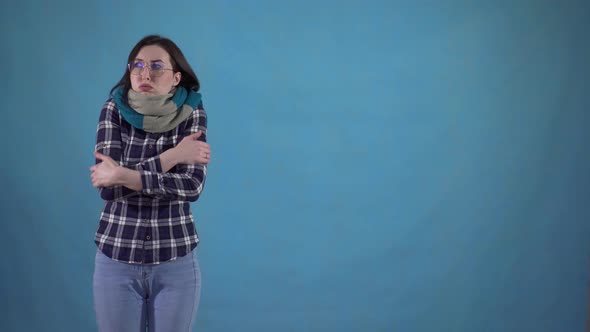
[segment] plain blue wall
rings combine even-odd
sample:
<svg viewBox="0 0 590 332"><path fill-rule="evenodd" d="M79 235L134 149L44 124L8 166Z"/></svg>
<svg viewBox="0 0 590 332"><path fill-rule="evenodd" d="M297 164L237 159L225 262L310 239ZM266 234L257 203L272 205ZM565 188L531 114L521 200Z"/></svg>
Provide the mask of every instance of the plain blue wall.
<svg viewBox="0 0 590 332"><path fill-rule="evenodd" d="M95 331L91 285L95 247L93 241L102 202L88 179L98 115L111 87L123 73L129 49L144 35L158 32L178 42L201 79L214 160L209 169L206 191L193 208L202 242L198 248L203 272L203 290L196 331L582 331L585 321L590 245L588 125L589 113L590 6L581 1L243 1L175 1L165 5L159 1L26 1L0 6L2 120L1 189L1 331Z"/></svg>

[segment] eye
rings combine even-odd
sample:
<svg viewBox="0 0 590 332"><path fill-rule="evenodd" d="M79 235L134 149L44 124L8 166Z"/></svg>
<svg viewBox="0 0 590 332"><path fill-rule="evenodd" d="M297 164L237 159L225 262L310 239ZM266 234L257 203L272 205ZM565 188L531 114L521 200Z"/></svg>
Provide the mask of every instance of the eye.
<svg viewBox="0 0 590 332"><path fill-rule="evenodd" d="M151 67L152 70L160 70L164 68L164 67L163 63L157 62L153 63L152 63L150 67Z"/></svg>
<svg viewBox="0 0 590 332"><path fill-rule="evenodd" d="M132 64L132 68L143 69L145 66L145 64L141 61L137 61Z"/></svg>

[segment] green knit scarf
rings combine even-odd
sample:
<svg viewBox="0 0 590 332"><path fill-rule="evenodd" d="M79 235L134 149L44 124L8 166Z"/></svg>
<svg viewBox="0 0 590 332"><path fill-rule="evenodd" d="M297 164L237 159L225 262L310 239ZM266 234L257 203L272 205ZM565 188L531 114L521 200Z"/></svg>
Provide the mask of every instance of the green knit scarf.
<svg viewBox="0 0 590 332"><path fill-rule="evenodd" d="M119 87L113 92L112 96L124 119L134 127L152 133L160 133L172 130L188 117L194 109L198 107L201 102L201 94L192 90L188 91L183 87L178 87L174 89L169 93L164 95L146 95L138 93L131 89L127 90L127 99L124 95L125 92L123 87Z"/></svg>

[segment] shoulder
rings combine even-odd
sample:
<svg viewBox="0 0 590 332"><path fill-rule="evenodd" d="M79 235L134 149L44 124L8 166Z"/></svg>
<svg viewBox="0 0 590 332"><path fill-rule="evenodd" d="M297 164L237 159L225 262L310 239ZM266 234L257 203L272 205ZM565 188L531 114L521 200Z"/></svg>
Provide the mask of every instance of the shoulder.
<svg viewBox="0 0 590 332"><path fill-rule="evenodd" d="M199 93L193 93L192 91L189 97L189 101L185 104L190 104L192 111L188 117L187 120L193 124L199 124L206 127L207 115L203 105L202 95Z"/></svg>
<svg viewBox="0 0 590 332"><path fill-rule="evenodd" d="M199 115L206 116L206 113L204 107L202 94L196 91L192 90L188 90L188 94L184 102L184 104L191 107L193 111L191 116L197 116Z"/></svg>
<svg viewBox="0 0 590 332"><path fill-rule="evenodd" d="M194 132L200 131L206 133L207 129L207 114L201 104L199 106L192 108L192 111L184 122L183 130L185 134L196 133Z"/></svg>
<svg viewBox="0 0 590 332"><path fill-rule="evenodd" d="M197 107L193 108L193 110L191 114L192 117L199 117L206 118L207 116L207 114L204 108L202 103L200 103Z"/></svg>
<svg viewBox="0 0 590 332"><path fill-rule="evenodd" d="M206 127L207 121L207 114L201 102L197 107L193 108L193 109L189 117L189 122L190 120L193 124L197 124L201 126Z"/></svg>
<svg viewBox="0 0 590 332"><path fill-rule="evenodd" d="M101 112L101 117L100 115L101 120L115 120L120 121L120 112L114 99L110 98L103 104Z"/></svg>
<svg viewBox="0 0 590 332"><path fill-rule="evenodd" d="M118 108L114 99L112 97L108 99L107 99L104 104L102 109L106 111L118 111Z"/></svg>

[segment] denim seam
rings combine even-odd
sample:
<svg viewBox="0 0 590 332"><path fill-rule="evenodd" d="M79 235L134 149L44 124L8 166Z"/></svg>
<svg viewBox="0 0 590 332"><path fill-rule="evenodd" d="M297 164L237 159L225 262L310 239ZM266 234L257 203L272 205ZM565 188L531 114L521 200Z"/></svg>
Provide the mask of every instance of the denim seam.
<svg viewBox="0 0 590 332"><path fill-rule="evenodd" d="M194 295L196 298L197 294L197 283L196 285L197 279L197 275L196 271L197 269L195 259L196 261L196 252L191 252L192 255L194 255L193 259L190 261L192 261L193 269L193 273L195 282L193 283L194 289ZM196 311L195 313L196 305L196 299L194 299L193 302L193 307L191 311L191 318L188 322L188 325L186 329L187 332L190 332L191 324L195 318Z"/></svg>

